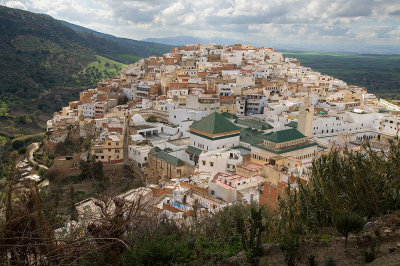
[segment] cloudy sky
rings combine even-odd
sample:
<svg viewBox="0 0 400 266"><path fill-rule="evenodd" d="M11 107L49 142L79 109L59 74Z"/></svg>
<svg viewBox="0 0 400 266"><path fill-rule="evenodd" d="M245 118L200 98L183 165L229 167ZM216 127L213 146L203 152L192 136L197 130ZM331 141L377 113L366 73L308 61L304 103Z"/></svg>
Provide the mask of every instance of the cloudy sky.
<svg viewBox="0 0 400 266"><path fill-rule="evenodd" d="M221 37L232 38L270 46L317 47L336 47L381 46L400 47L400 0L199 0L195 1L167 0L145 0L141 1L127 0L0 0L1 4L8 6L47 14L57 18L102 32L134 39L142 39L152 37L171 37L184 35L202 37Z"/></svg>

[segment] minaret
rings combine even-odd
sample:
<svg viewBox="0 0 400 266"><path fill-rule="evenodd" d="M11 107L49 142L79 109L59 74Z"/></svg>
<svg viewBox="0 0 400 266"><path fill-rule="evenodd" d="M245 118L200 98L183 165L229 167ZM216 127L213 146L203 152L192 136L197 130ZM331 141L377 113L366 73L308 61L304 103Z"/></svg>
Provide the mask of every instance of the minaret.
<svg viewBox="0 0 400 266"><path fill-rule="evenodd" d="M312 135L312 128L314 112L314 108L312 104L311 103L310 97L310 93L308 90L308 94L304 101L303 105L299 108L298 125L297 129L304 135L307 137L311 137Z"/></svg>

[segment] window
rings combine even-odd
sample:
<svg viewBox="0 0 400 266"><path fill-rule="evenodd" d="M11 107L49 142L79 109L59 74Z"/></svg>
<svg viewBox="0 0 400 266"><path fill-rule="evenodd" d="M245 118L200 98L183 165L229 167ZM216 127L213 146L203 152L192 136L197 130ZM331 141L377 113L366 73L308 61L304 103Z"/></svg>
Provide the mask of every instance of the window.
<svg viewBox="0 0 400 266"><path fill-rule="evenodd" d="M204 165L206 165L206 161L203 160L202 163Z"/></svg>
<svg viewBox="0 0 400 266"><path fill-rule="evenodd" d="M214 163L215 162L210 162L210 166L213 167Z"/></svg>
<svg viewBox="0 0 400 266"><path fill-rule="evenodd" d="M116 142L116 146L119 146L119 142Z"/></svg>

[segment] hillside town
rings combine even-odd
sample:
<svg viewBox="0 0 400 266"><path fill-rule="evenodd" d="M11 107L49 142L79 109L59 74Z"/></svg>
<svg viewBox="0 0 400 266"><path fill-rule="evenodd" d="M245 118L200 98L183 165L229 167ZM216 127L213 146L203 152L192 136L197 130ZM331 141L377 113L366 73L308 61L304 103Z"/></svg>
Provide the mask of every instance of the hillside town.
<svg viewBox="0 0 400 266"><path fill-rule="evenodd" d="M87 151L68 156L57 156L52 167L73 173L79 171L79 162L91 157L107 166L131 165L135 170L135 174L144 177L145 186L131 190L120 195L123 199L139 197L146 198L153 208L170 218L180 222L195 212L211 214L235 202L251 203L256 202L274 209L278 207L278 198L288 186L295 190L299 181L306 185L312 160L334 148L340 150L362 150L367 140L373 149L385 149L388 138L399 135L400 107L367 92L365 88L351 85L303 66L294 58L286 58L275 49L239 44L227 46L212 44L206 45L199 44L179 47L160 57L152 56L125 67L121 71L120 76L99 82L96 88L81 92L78 100L71 102L47 122L48 137L45 142L45 147L51 149L68 139L91 140ZM78 203L76 207L81 218L88 211L96 212L95 198L90 197Z"/></svg>

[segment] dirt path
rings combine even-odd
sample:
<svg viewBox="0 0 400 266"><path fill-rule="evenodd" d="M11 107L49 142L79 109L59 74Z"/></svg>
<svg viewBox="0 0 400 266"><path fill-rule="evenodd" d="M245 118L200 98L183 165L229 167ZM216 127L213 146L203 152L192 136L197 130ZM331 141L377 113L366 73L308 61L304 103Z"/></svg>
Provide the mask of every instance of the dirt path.
<svg viewBox="0 0 400 266"><path fill-rule="evenodd" d="M28 157L29 161L33 164L37 164L40 168L42 168L46 170L48 169L48 167L42 164L37 163L34 159L33 155L35 151L39 148L39 144L38 142L34 142L36 143L32 143L28 148L29 150Z"/></svg>

